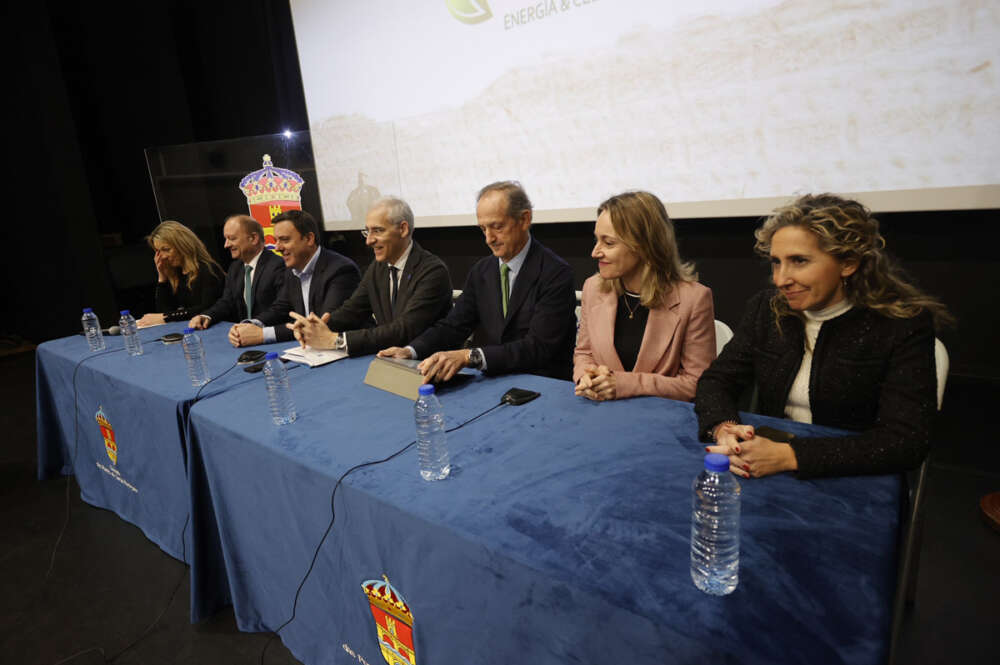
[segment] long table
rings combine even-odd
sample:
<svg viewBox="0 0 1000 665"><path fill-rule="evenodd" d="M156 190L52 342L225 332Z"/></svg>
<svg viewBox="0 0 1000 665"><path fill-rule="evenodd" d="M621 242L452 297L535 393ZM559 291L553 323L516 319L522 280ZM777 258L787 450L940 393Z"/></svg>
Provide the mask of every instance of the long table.
<svg viewBox="0 0 1000 665"><path fill-rule="evenodd" d="M386 458L414 439L412 402L362 384L369 357L296 372L291 383L299 414L297 422L277 428L264 410L252 408L264 395L263 380L240 384L192 407L188 443L194 547L192 562L192 617L197 621L231 602L241 631L275 630L292 616L296 588L317 554L295 609L295 618L279 635L295 656L307 664L380 662L380 642L394 646L406 663L412 646L416 663L839 663L880 663L886 655L894 577L900 484L895 476L800 481L789 474L742 482L741 581L734 594L719 599L697 591L689 576L691 485L704 456L691 405L652 397L597 404L574 396L570 383L526 375L476 379L440 395L451 428L497 404L502 394L513 386L540 391L542 397L521 407L503 406L448 435L453 471L449 479L431 484L419 479L415 449L347 476L336 493L334 526L317 551L331 517L331 491L344 472L360 463ZM801 434L833 430L748 415L748 420ZM389 605L364 592L365 584L394 600Z"/></svg>
<svg viewBox="0 0 1000 665"><path fill-rule="evenodd" d="M289 375L300 418L290 426L274 427L267 411L263 376L229 369L240 353L227 343L225 324L202 333L213 380L195 401L179 345L165 346L155 340L183 323L142 331L146 354L132 359L121 350L121 338L108 338L108 352L91 354L80 336L42 344L36 356L40 478L75 472L84 499L137 525L163 550L192 565L192 621L232 603L241 630L274 630L291 617L296 588L316 555L290 624L279 633L287 646L306 664L380 662L380 642L418 663L505 663L882 662L887 649L900 487L896 476L801 481L788 475L743 482L742 556L738 590L724 599L704 595L693 587L688 570L691 486L703 458L690 405L650 397L600 404L575 397L569 383L527 375L492 378L476 375L466 384L440 392L450 428L493 407L511 386L538 390L543 396L521 407L503 406L449 434L453 474L432 484L419 479L415 449L348 475L335 495L336 522L317 551L331 517L330 493L341 475L356 464L386 458L414 439L412 402L362 384L370 358L349 359L319 368L294 367ZM801 434L831 430L747 415L748 420Z"/></svg>
<svg viewBox="0 0 1000 665"><path fill-rule="evenodd" d="M181 331L187 324L179 322L138 331L145 352L136 358L126 354L121 336L105 336L106 351L90 352L85 337L78 335L42 343L36 350L36 394L39 480L73 472L81 489L81 499L95 506L111 510L140 528L146 536L172 557L188 562L191 539L185 435L189 410L199 390L189 382L181 344L162 344L162 335ZM240 351L232 348L226 339L227 325L219 325L201 334L211 376L218 376L235 363ZM252 378L242 372L232 371L205 387L200 397L204 399Z"/></svg>

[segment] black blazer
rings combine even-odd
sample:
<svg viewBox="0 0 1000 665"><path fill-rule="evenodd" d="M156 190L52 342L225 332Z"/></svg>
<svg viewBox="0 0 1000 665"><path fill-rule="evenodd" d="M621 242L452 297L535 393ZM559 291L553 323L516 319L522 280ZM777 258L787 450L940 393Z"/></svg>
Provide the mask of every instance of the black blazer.
<svg viewBox="0 0 1000 665"><path fill-rule="evenodd" d="M181 275L177 291L173 291L169 282L157 282L155 295L156 311L164 314L165 321L170 322L189 319L219 298L223 290L223 278L219 271L211 269L208 264L202 263L199 267L199 274L189 290L186 276Z"/></svg>
<svg viewBox="0 0 1000 665"><path fill-rule="evenodd" d="M350 259L332 250L321 249L310 283L309 298L309 311L321 316L325 313L334 311L347 299L357 286L360 280L360 272L356 264ZM277 342L293 340L294 334L284 325L290 321L289 312L292 311L304 315L306 310L302 297L300 278L296 277L290 268L285 268L284 285L274 303L264 312L253 317L267 326L274 326Z"/></svg>
<svg viewBox="0 0 1000 665"><path fill-rule="evenodd" d="M470 270L462 294L449 314L410 343L420 357L424 358L437 351L461 348L471 332L475 331L474 346L482 348L486 361L486 371L491 374L525 372L565 379L571 378L572 355L575 342L575 295L572 271L568 264L533 238L525 260L516 280L510 297L506 319L502 313L498 258L491 256L481 259Z"/></svg>
<svg viewBox="0 0 1000 665"><path fill-rule="evenodd" d="M865 307L855 307L842 315L822 323L813 354L809 387L810 406L813 423L861 432L847 437L794 438L791 443L797 458L800 476L849 475L898 472L918 466L927 453L933 419L936 412L936 382L933 321L928 312L909 319L892 318ZM745 388L756 383L759 397L758 413L783 418L788 395L803 359L805 333L803 321L793 316L782 317L779 334L770 305L773 289L754 295L734 335L715 362L701 375L694 400L702 440L708 440L708 431L719 422L738 419L736 400Z"/></svg>
<svg viewBox="0 0 1000 665"><path fill-rule="evenodd" d="M252 314L256 315L265 312L275 301L283 286L286 272L282 258L265 248L258 259L251 283ZM223 294L213 305L201 313L212 318L212 323L223 321L239 322L248 317L244 297L244 261L234 260L228 270Z"/></svg>
<svg viewBox="0 0 1000 665"><path fill-rule="evenodd" d="M332 331L344 331L350 356L368 355L386 347L404 345L450 311L452 300L452 285L447 267L437 256L423 249L414 241L403 272L400 277L395 312L391 306L389 288L389 269L388 264L376 261L369 265L357 289L332 315L328 325Z"/></svg>

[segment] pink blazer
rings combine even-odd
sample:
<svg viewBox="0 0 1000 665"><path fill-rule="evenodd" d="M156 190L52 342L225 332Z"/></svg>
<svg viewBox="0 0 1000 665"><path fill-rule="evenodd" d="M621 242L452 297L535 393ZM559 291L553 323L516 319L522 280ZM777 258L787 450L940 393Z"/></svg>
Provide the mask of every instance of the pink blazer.
<svg viewBox="0 0 1000 665"><path fill-rule="evenodd" d="M605 365L614 372L616 381L616 398L650 395L685 401L693 400L698 379L715 358L716 352L713 297L710 289L696 282L681 282L672 289L665 304L650 311L634 371L625 371L615 349L613 336L618 300L614 291L602 292L599 287L600 277L595 275L587 279L583 288L580 324L574 358L574 383L583 375L583 368L589 365Z"/></svg>

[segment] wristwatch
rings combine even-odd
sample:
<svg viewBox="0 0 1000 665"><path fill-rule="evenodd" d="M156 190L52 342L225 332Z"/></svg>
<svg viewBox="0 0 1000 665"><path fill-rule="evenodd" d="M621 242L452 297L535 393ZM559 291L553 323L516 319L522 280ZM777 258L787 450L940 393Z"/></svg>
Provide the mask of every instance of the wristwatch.
<svg viewBox="0 0 1000 665"><path fill-rule="evenodd" d="M481 349L477 348L470 349L469 360L469 365L477 369L481 369L484 362L484 358Z"/></svg>
<svg viewBox="0 0 1000 665"><path fill-rule="evenodd" d="M337 338L334 344L334 350L341 351L345 350L347 347L346 335L342 333L337 335Z"/></svg>

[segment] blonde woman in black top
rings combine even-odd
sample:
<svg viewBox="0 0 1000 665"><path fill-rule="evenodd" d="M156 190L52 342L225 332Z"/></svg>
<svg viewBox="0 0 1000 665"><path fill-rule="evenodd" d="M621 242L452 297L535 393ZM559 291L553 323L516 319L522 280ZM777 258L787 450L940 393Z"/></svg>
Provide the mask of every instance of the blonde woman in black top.
<svg viewBox="0 0 1000 665"><path fill-rule="evenodd" d="M216 261L212 259L203 243L190 229L175 221L165 221L158 225L147 238L148 245L154 250L154 262L157 271L156 306L157 312L144 315L137 323L142 327L180 320L187 320L207 309L218 300L222 293L224 284L224 273Z"/></svg>

